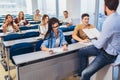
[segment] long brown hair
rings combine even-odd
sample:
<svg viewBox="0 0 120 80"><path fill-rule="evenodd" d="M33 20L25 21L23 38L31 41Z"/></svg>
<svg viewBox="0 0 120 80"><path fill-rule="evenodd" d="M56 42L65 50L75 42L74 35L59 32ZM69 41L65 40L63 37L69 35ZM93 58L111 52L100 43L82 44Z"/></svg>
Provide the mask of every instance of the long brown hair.
<svg viewBox="0 0 120 80"><path fill-rule="evenodd" d="M14 29L14 24L12 15L8 14L7 14L5 18L5 23L8 18L8 16L11 16L12 20L10 23Z"/></svg>
<svg viewBox="0 0 120 80"><path fill-rule="evenodd" d="M44 14L42 18L42 24L45 24L45 19L47 16L49 20L49 16L46 14Z"/></svg>
<svg viewBox="0 0 120 80"><path fill-rule="evenodd" d="M23 11L20 11L18 15L18 19L17 17L18 21L19 22L22 20L25 20L24 13ZM20 17L21 12L23 15L22 19Z"/></svg>

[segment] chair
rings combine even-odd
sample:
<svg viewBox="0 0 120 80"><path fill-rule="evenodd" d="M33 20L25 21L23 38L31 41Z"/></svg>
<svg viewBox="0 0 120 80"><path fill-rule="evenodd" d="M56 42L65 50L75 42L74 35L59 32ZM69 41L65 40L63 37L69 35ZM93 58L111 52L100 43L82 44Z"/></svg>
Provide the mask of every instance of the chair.
<svg viewBox="0 0 120 80"><path fill-rule="evenodd" d="M40 21L36 22L35 21L31 21L30 24L40 24L41 22Z"/></svg>
<svg viewBox="0 0 120 80"><path fill-rule="evenodd" d="M43 43L43 39L41 39L37 42L36 43L36 51L40 51L42 49L40 48L42 43Z"/></svg>
<svg viewBox="0 0 120 80"><path fill-rule="evenodd" d="M76 26L69 26L68 29L68 31L73 31L75 27Z"/></svg>
<svg viewBox="0 0 120 80"><path fill-rule="evenodd" d="M72 35L65 35L65 39L69 45L70 43L71 45L72 41L71 43Z"/></svg>
<svg viewBox="0 0 120 80"><path fill-rule="evenodd" d="M29 27L32 29L38 29L38 25L34 25L34 26Z"/></svg>
<svg viewBox="0 0 120 80"><path fill-rule="evenodd" d="M4 31L0 30L0 34L1 33Z"/></svg>
<svg viewBox="0 0 120 80"><path fill-rule="evenodd" d="M12 58L14 56L23 54L33 52L34 50L34 46L30 43L25 42L23 43L19 43L12 46L11 45L10 52L10 60L11 58L13 65L14 63L14 62Z"/></svg>
<svg viewBox="0 0 120 80"><path fill-rule="evenodd" d="M68 30L68 28L64 27L62 27L58 28L62 30L62 32L67 32Z"/></svg>
<svg viewBox="0 0 120 80"><path fill-rule="evenodd" d="M18 28L21 30L29 30L30 28L26 26L22 27Z"/></svg>
<svg viewBox="0 0 120 80"><path fill-rule="evenodd" d="M28 32L24 34L24 38L35 37L39 36L41 34L38 32Z"/></svg>
<svg viewBox="0 0 120 80"><path fill-rule="evenodd" d="M22 34L12 33L14 34L9 34L5 36L4 35L4 39L3 37L4 41L6 41L18 39L22 39L23 37L23 35Z"/></svg>

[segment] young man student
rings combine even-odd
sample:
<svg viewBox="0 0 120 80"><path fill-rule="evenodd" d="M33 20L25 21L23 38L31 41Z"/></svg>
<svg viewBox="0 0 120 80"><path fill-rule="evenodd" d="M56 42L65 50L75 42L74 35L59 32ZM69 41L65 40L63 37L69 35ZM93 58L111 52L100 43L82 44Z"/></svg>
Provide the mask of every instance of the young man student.
<svg viewBox="0 0 120 80"><path fill-rule="evenodd" d="M105 4L104 5L104 9L105 15L107 15L108 16L106 20L104 21L102 29L100 36L97 40L92 40L93 44L93 45L83 48L79 50L80 66L79 71L79 75L81 79L79 80L90 80L91 76L97 72L99 70L105 66L112 63L116 60L117 55L120 54L120 40L119 42L120 38L120 15L116 12L119 2L119 0L104 0ZM96 56L95 60L93 60L93 62L88 65L88 57L91 56Z"/></svg>
<svg viewBox="0 0 120 80"><path fill-rule="evenodd" d="M61 22L62 22L62 27L68 27L72 25L72 20L69 15L68 11L64 11L64 13L63 11L64 17Z"/></svg>
<svg viewBox="0 0 120 80"><path fill-rule="evenodd" d="M96 28L91 24L89 24L89 14L86 13L82 14L81 18L82 20L81 19L82 23L77 25L74 30L72 36L72 43L81 42L85 42L86 43L90 41L88 37L83 31L83 29L85 29Z"/></svg>

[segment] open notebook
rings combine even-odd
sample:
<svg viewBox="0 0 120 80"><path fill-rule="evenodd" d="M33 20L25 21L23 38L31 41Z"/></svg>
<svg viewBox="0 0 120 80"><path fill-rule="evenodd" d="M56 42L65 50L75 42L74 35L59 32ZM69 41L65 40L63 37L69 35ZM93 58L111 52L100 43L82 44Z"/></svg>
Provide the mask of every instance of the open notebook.
<svg viewBox="0 0 120 80"><path fill-rule="evenodd" d="M90 39L97 38L99 37L100 33L96 28L92 28L88 29L83 29L83 33L84 31L85 33Z"/></svg>

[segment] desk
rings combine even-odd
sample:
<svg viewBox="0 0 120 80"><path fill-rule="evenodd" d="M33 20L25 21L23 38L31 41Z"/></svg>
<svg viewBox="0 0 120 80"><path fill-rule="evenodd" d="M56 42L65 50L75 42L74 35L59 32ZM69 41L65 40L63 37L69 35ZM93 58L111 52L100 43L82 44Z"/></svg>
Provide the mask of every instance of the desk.
<svg viewBox="0 0 120 80"><path fill-rule="evenodd" d="M7 61L6 60L7 64L8 74L9 76L10 74L9 61L10 49L11 46L15 44L26 42L34 43L39 40L35 39L38 37L33 37L31 38L21 39L17 40L5 41L3 41L3 45L5 49L4 48L5 52Z"/></svg>
<svg viewBox="0 0 120 80"><path fill-rule="evenodd" d="M63 34L67 36L72 35L73 31L69 31L67 32L63 32Z"/></svg>
<svg viewBox="0 0 120 80"><path fill-rule="evenodd" d="M17 74L17 79L20 80L60 80L66 77L67 76L68 76L77 71L78 71L79 67L79 61L78 52L77 54L78 49L84 47L88 45L81 43L75 43L68 46L68 51L58 53L54 54L51 55L46 52L40 51L26 54L15 56L13 56L13 59L16 64ZM112 80L112 73L109 71L112 71L112 67L108 67L111 65L109 65L105 67L96 73L92 78L92 80ZM103 73L100 72L105 72Z"/></svg>
<svg viewBox="0 0 120 80"><path fill-rule="evenodd" d="M78 43L74 43L76 44L72 44L68 46L68 51L65 51L60 53L52 54L52 55L47 52L41 51L31 53L15 56L13 56L13 58L17 66L16 69L17 67L17 76L18 80L60 80L69 75L72 73L76 72L77 71L79 66L78 61L79 61L78 58L77 50L80 48L85 47L85 45Z"/></svg>
<svg viewBox="0 0 120 80"><path fill-rule="evenodd" d="M32 32L33 31L38 32L40 30L38 29L32 29L28 30L24 30L19 32L16 32L14 33L23 34L27 32ZM1 38L9 34L13 34L9 32L5 32L7 33L0 33L0 38Z"/></svg>
<svg viewBox="0 0 120 80"><path fill-rule="evenodd" d="M32 37L30 38L20 39L16 40L4 41L3 40L3 44L6 48L10 47L15 44L26 42L34 43L35 42L39 40L35 39L38 37Z"/></svg>

